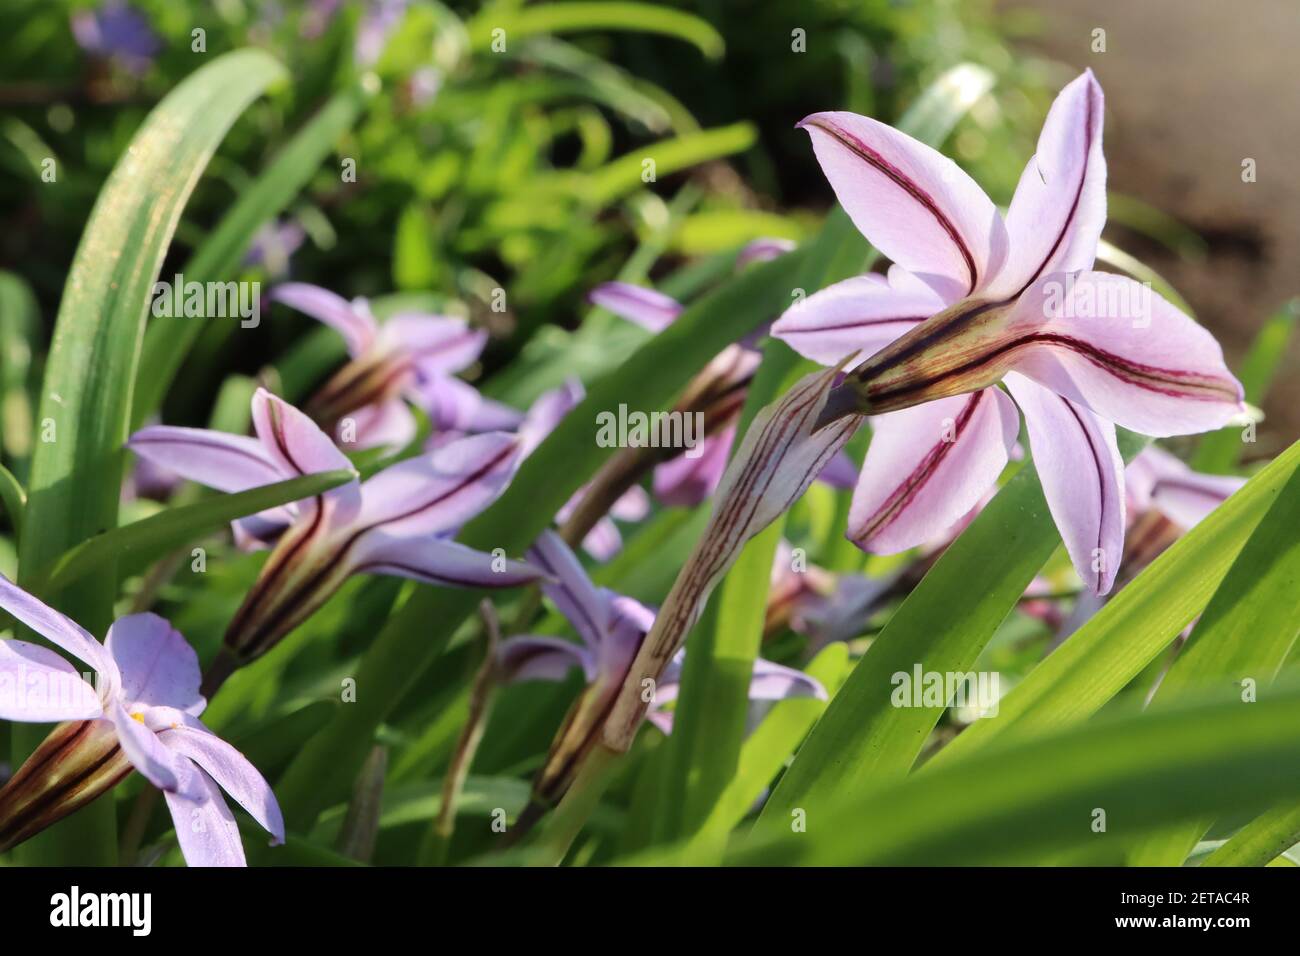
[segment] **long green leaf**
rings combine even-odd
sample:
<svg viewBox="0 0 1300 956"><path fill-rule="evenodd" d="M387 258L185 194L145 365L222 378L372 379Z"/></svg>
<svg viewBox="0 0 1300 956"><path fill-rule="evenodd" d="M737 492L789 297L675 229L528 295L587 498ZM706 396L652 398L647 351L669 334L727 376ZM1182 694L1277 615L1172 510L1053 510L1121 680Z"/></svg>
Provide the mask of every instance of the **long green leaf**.
<svg viewBox="0 0 1300 956"><path fill-rule="evenodd" d="M233 122L260 92L286 75L284 69L264 51L244 50L220 56L184 80L151 112L110 175L94 206L69 273L47 362L39 414L43 440L35 445L24 525L41 533L24 535L20 552L21 583L79 542L116 525L123 443L128 433L133 390L147 306L164 257L183 208L207 162ZM112 805L102 800L19 848L20 859L45 862L109 862L114 858ZM102 633L111 617L115 577L103 574L67 594L45 596L88 629ZM15 764L20 763L40 739L41 728L18 728L14 735Z"/></svg>
<svg viewBox="0 0 1300 956"><path fill-rule="evenodd" d="M229 279L234 274L260 228L288 206L319 168L322 162L360 114L368 94L358 87L337 94L286 144L257 179L246 189L181 270L187 281L212 281ZM133 425L139 426L150 413L157 409L204 324L190 317L156 317L147 328L141 361L141 373L134 406Z"/></svg>
<svg viewBox="0 0 1300 956"><path fill-rule="evenodd" d="M558 34L578 31L623 30L672 36L694 45L702 54L711 59L719 58L726 47L723 38L707 21L691 14L646 3L626 2L552 2L547 4L512 10L499 5L489 7L467 24L471 45L476 50L493 49L493 44L505 43L507 52L511 44L537 34Z"/></svg>
<svg viewBox="0 0 1300 956"><path fill-rule="evenodd" d="M758 132L751 124L742 122L719 128L690 132L677 137L646 145L619 157L601 169L591 173L582 195L597 207L608 204L645 185L646 161L653 161L653 173L657 179L702 163L745 151L755 144Z"/></svg>
<svg viewBox="0 0 1300 956"><path fill-rule="evenodd" d="M1215 593L1187 643L1161 681L1153 701L1155 707L1208 687L1231 687L1248 697L1243 681L1260 688L1272 683L1300 633L1300 617L1296 605L1300 589L1300 474L1298 468L1263 517ZM1194 821L1138 847L1133 860L1136 865L1181 866L1213 821Z"/></svg>
<svg viewBox="0 0 1300 956"><path fill-rule="evenodd" d="M1246 542L1300 464L1300 445L1298 441L1159 557L1000 701L998 717L977 721L935 756L927 766L940 765L1005 734L1038 734L1088 717L1103 706L1168 645L1205 607Z"/></svg>
<svg viewBox="0 0 1300 956"><path fill-rule="evenodd" d="M721 589L712 607L708 609L690 644L691 653L708 657L709 668L685 668L675 711L674 733L668 742L666 798L659 801L661 824L655 832L670 842L694 832L705 822L717 799L737 773L746 726L748 690L762 637L772 557L784 528L783 515L746 545L729 575L732 585ZM686 734L675 723L681 717L688 721ZM757 591L746 588L757 584Z"/></svg>
<svg viewBox="0 0 1300 956"><path fill-rule="evenodd" d="M11 461L25 459L30 453L32 438L29 381L32 347L39 325L38 305L30 286L18 275L8 272L0 272L0 448Z"/></svg>
<svg viewBox="0 0 1300 956"><path fill-rule="evenodd" d="M16 538L21 539L22 523L26 505L26 492L13 474L4 466L0 464L0 502L3 506L5 513L14 529Z"/></svg>
<svg viewBox="0 0 1300 956"><path fill-rule="evenodd" d="M119 575L131 573L174 550L221 529L232 521L292 502L315 496L356 478L356 472L341 470L307 475L237 493L212 496L191 504L171 508L141 520L92 537L61 556L40 579L41 590L62 591L91 573L117 561Z"/></svg>
<svg viewBox="0 0 1300 956"><path fill-rule="evenodd" d="M1044 862L1065 851L1087 850L1117 859L1132 842L1170 823L1249 808L1300 794L1300 736L1293 731L1300 718L1300 692L1291 687L1250 708L1235 702L1198 703L1134 716L1110 717L1031 740L990 747L974 755L843 800L818 811L807 809L769 821L728 861L740 864L880 865L947 865Z"/></svg>
<svg viewBox="0 0 1300 956"><path fill-rule="evenodd" d="M707 820L698 833L700 842L719 841L743 819L786 763L827 706L827 702L813 698L796 698L779 702L743 744L736 772L712 806ZM847 645L837 642L827 647L808 664L807 673L822 684L832 700L850 671Z"/></svg>
<svg viewBox="0 0 1300 956"><path fill-rule="evenodd" d="M1207 867L1230 866L1266 866L1300 841L1300 806L1293 802L1263 814L1245 826L1203 860L1201 865Z"/></svg>

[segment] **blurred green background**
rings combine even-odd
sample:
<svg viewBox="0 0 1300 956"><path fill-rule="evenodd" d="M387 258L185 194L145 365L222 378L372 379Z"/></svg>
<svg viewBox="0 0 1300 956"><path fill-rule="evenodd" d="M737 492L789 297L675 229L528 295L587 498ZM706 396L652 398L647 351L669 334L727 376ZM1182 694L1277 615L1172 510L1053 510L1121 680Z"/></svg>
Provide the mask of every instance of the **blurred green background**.
<svg viewBox="0 0 1300 956"><path fill-rule="evenodd" d="M809 234L833 199L795 122L812 111L844 107L893 121L929 81L961 61L982 64L996 75L996 88L963 121L945 147L1000 203L1008 200L1054 91L1081 67L1094 67L1107 91L1112 210L1107 237L1169 278L1237 360L1264 319L1293 289L1295 187L1278 185L1289 132L1241 107L1272 81L1256 69L1224 76L1205 69L1210 41L1233 42L1243 29L1225 7L1163 0L1136 17L1123 2L1080 4L931 0L713 0L648 4L440 3L399 0L109 0L6 0L0 70L0 265L30 282L48 326L83 225L103 180L152 104L209 57L247 44L268 48L291 68L294 84L253 106L225 142L188 207L164 275L171 274L265 164L331 97L362 85L370 92L361 116L246 264L251 279L300 278L351 296L409 292L432 306L468 311L495 333L484 367L489 372L515 357L541 330L578 324L586 290L625 268L660 278L687 260L722 253L761 235L799 240ZM280 310L254 335L202 341L169 401L169 418L204 421L204 403L227 370L256 372L309 328L308 321ZM1273 454L1300 429L1294 383L1273 393L1257 457ZM1247 3L1274 27L1262 42L1282 44L1299 29L1284 0ZM1257 158L1260 181L1243 186L1236 154ZM1208 120L1231 126L1232 136L1203 137ZM507 312L490 309L497 288L507 291ZM644 158L656 160L655 182L643 182ZM47 159L55 161L56 182L41 179ZM1097 28L1106 30L1105 51L1096 50Z"/></svg>

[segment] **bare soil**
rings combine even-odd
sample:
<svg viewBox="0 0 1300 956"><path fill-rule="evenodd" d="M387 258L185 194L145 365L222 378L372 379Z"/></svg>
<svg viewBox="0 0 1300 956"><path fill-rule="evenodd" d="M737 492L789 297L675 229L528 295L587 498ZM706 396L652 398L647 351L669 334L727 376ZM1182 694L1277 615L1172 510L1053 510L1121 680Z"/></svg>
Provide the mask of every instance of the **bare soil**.
<svg viewBox="0 0 1300 956"><path fill-rule="evenodd" d="M1107 102L1106 147L1112 189L1141 199L1183 221L1206 239L1207 253L1202 261L1190 261L1120 228L1107 233L1109 239L1148 262L1184 294L1200 320L1217 334L1231 363L1239 361L1259 327L1285 300L1300 293L1300 87L1295 65L1300 49L1300 3L1293 0L1016 0L1003 6L1036 9L1046 28L1025 46L1076 67L1092 67L1105 90ZM1265 405L1267 416L1254 457L1274 454L1300 436L1300 341L1294 341ZM1092 53L1093 29L1106 30L1106 52ZM1256 182L1244 182L1242 163L1255 159Z"/></svg>

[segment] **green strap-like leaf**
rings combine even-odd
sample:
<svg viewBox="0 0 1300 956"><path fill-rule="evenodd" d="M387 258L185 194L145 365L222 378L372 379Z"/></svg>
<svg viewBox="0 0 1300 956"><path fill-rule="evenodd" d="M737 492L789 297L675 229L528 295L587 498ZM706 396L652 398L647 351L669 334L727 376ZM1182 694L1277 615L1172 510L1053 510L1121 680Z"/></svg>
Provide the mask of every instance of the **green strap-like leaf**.
<svg viewBox="0 0 1300 956"><path fill-rule="evenodd" d="M313 176L343 134L355 122L365 102L366 93L358 87L336 95L286 144L257 179L246 189L181 270L187 281L225 280L233 277L259 229L288 206ZM138 427L150 413L157 409L204 325L192 318L166 316L153 318L146 331L132 425Z"/></svg>
<svg viewBox="0 0 1300 956"><path fill-rule="evenodd" d="M742 122L719 128L692 132L645 146L623 155L591 174L583 193L584 197L597 206L608 204L644 186L648 160L653 162L652 170L655 177L662 177L700 164L744 151L752 147L757 137L757 131L751 124Z"/></svg>
<svg viewBox="0 0 1300 956"><path fill-rule="evenodd" d="M697 837L696 853L711 842L715 853L717 846L750 811L770 782L780 771L828 705L826 701L813 698L793 698L779 702L756 729L744 740L736 772L719 795ZM808 664L806 672L822 684L832 700L850 671L847 644L836 643L827 647Z"/></svg>
<svg viewBox="0 0 1300 956"><path fill-rule="evenodd" d="M88 539L59 558L47 573L40 576L40 589L58 592L79 581L87 575L117 561L119 576L131 573L172 551L220 529L235 520L295 501L313 497L356 478L356 472L341 470L307 475L237 493L216 495L191 504L171 508L149 517Z"/></svg>
<svg viewBox="0 0 1300 956"><path fill-rule="evenodd" d="M1249 680L1252 700L1276 677L1300 632L1300 614L1297 610L1300 585L1300 470L1296 470L1251 535L1211 600L1188 641L1162 679L1152 706L1165 706L1167 702L1209 688L1232 689L1246 696ZM1195 821L1152 839L1136 850L1132 863L1147 866L1180 866L1213 821Z"/></svg>
<svg viewBox="0 0 1300 956"><path fill-rule="evenodd" d="M674 732L668 743L667 788L657 806L661 823L654 831L668 842L693 834L705 822L717 799L738 772L748 710L748 691L763 632L772 557L784 528L784 514L746 545L719 592L690 639L690 654L707 658L709 667L685 667L674 715Z"/></svg>
<svg viewBox="0 0 1300 956"><path fill-rule="evenodd" d="M18 275L0 271L0 448L10 461L25 460L30 453L32 440L31 403L29 393L29 377L33 341L39 326L39 313L35 296L27 282Z"/></svg>
<svg viewBox="0 0 1300 956"><path fill-rule="evenodd" d="M0 464L0 502L3 506L5 513L14 529L16 538L21 538L22 522L26 505L26 492L13 474L4 466Z"/></svg>
<svg viewBox="0 0 1300 956"><path fill-rule="evenodd" d="M509 9L501 5L494 5L485 10L467 24L472 49L487 50L504 43L506 52L515 43L537 34L559 34L577 31L598 31L623 30L672 36L694 45L702 54L711 59L720 58L725 48L723 37L705 20L684 12L646 3L626 2L553 2L520 9Z"/></svg>
<svg viewBox="0 0 1300 956"><path fill-rule="evenodd" d="M1000 702L997 718L976 721L932 759L926 767L943 764L1004 735L1045 733L1058 726L1085 719L1101 708L1169 644L1205 607L1246 542L1300 464L1300 445L1298 441L1180 539L1106 604L1102 610L1039 665Z"/></svg>
<svg viewBox="0 0 1300 956"><path fill-rule="evenodd" d="M816 810L798 807L782 817L766 821L729 861L740 864L879 865L947 865L1045 862L1066 851L1084 851L1116 861L1134 841L1173 822L1240 810L1300 795L1300 691L1290 687L1248 707L1238 701L1194 704L1142 714L1102 719L1020 743L996 746Z"/></svg>
<svg viewBox="0 0 1300 956"><path fill-rule="evenodd" d="M116 525L123 444L127 436L145 317L152 289L183 208L207 162L233 122L263 90L286 75L283 67L263 51L243 50L218 57L185 79L150 113L115 166L96 201L69 272L46 365L38 422L42 440L34 446L24 527L40 531L23 535L20 552L20 583L24 583L69 548ZM114 856L112 802L100 801L19 848L20 859L49 864L111 862ZM86 581L70 593L43 595L93 633L103 633L109 623L117 578L106 573ZM41 728L19 727L14 734L15 765L21 762L40 739Z"/></svg>
<svg viewBox="0 0 1300 956"><path fill-rule="evenodd" d="M1290 848L1300 842L1300 805L1292 802L1257 817L1211 853L1201 862L1201 866L1209 867L1228 866L1266 866Z"/></svg>

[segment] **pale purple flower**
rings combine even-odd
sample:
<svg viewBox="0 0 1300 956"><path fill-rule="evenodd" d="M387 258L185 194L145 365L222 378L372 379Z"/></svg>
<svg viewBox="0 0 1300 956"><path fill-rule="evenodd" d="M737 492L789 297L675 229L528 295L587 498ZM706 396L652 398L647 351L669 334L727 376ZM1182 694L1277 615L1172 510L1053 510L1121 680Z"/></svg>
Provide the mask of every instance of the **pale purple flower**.
<svg viewBox="0 0 1300 956"><path fill-rule="evenodd" d="M622 550L623 542L622 535L615 520L627 523L635 523L644 520L650 512L650 498L643 488L637 485L630 488L617 499L606 516L601 517L584 537L582 543L583 550L597 561L608 562ZM556 514L556 524L563 525L574 512L589 487L584 484Z"/></svg>
<svg viewBox="0 0 1300 956"><path fill-rule="evenodd" d="M1053 600L1056 590L1048 580L1039 574L1031 582L1017 605L1020 612L1043 623L1049 631L1055 633L1063 626L1065 619L1058 601Z"/></svg>
<svg viewBox="0 0 1300 956"><path fill-rule="evenodd" d="M736 437L736 424L746 396L746 390L761 361L761 353L745 344L732 344L722 351L702 370L692 384L692 407L700 409L705 417L706 436L690 454L679 455L655 467L652 485L655 497L666 505L690 507L707 500L715 491L725 470ZM595 287L588 296L592 303L653 333L658 333L673 323L684 307L675 300L654 290L620 282L611 282ZM832 460L821 479L842 488L847 475L850 483L858 470L846 456L841 455Z"/></svg>
<svg viewBox="0 0 1300 956"><path fill-rule="evenodd" d="M342 0L309 0L300 19L299 28L300 36L305 39L314 40L323 36L335 18L342 4Z"/></svg>
<svg viewBox="0 0 1300 956"><path fill-rule="evenodd" d="M528 559L552 579L542 585L543 591L573 627L580 642L549 636L520 635L503 640L498 652L502 679L508 682L532 680L563 681L574 668L581 669L586 687L573 706L534 785L536 795L549 801L566 790L574 764L569 758L591 745L601 728L605 712L621 688L638 650L654 623L655 612L633 599L594 585L571 550L555 532L546 531L529 552ZM799 696L827 697L820 683L802 672L760 658L754 665L749 694L751 700L774 700ZM646 717L666 734L672 731L672 712L665 709L679 694L683 656L678 653L655 684L653 698Z"/></svg>
<svg viewBox="0 0 1300 956"><path fill-rule="evenodd" d="M783 538L779 541L774 554L770 577L764 630L767 635L787 626L796 633L807 634L805 613L816 606L835 589L836 575L802 558L797 564L794 547Z"/></svg>
<svg viewBox="0 0 1300 956"><path fill-rule="evenodd" d="M58 753L40 751L30 759L44 766L75 764L79 739L88 747L91 740L110 731L113 751L98 755L105 762L126 759L116 780L109 779L99 792L110 788L133 768L164 792L184 858L192 866L243 866L245 861L238 828L222 796L222 789L280 843L284 840L284 821L270 786L242 754L210 731L198 718L207 704L201 693L198 657L185 639L162 618L149 612L122 617L113 624L103 644L68 618L0 576L0 607L61 649L94 668L98 687L90 685L65 658L40 645L18 640L0 640L0 694L0 718L29 722L77 721L79 726L55 735ZM0 796L0 806L22 807L11 821L0 814L0 846L32 834L21 819L40 816L45 826L76 806L58 806L60 796L49 790L49 780L68 782L73 775L27 773L21 767ZM99 794L79 794L79 805Z"/></svg>
<svg viewBox="0 0 1300 956"><path fill-rule="evenodd" d="M358 449L382 446L403 446L414 438L417 424L406 399L428 408L436 428L460 431L483 431L509 427L518 422L519 414L479 396L476 390L453 375L476 362L487 342L487 333L458 318L415 313L399 313L381 324L376 321L365 299L349 301L325 289L304 283L286 283L275 288L270 297L308 315L337 330L344 338L351 359L315 394L304 410L345 446Z"/></svg>
<svg viewBox="0 0 1300 956"><path fill-rule="evenodd" d="M1135 517L1149 510L1159 511L1185 531L1192 528L1240 488L1247 481L1243 477L1198 473L1171 453L1151 444L1135 457L1126 470L1125 481L1129 511Z"/></svg>
<svg viewBox="0 0 1300 956"><path fill-rule="evenodd" d="M306 232L300 223L292 220L280 220L266 224L256 233L244 260L244 266L262 266L273 279L278 279L288 274L290 258L302 245L306 237Z"/></svg>
<svg viewBox="0 0 1300 956"><path fill-rule="evenodd" d="M409 6L409 0L371 0L367 4L359 25L355 43L354 58L357 65L366 68L372 67L378 62L392 34L400 24Z"/></svg>
<svg viewBox="0 0 1300 956"><path fill-rule="evenodd" d="M97 9L75 11L71 18L71 28L77 44L88 53L118 62L131 73L142 74L150 67L161 48L161 43L145 16L121 0L107 0Z"/></svg>
<svg viewBox="0 0 1300 956"><path fill-rule="evenodd" d="M121 494L121 501L146 499L164 502L168 500L183 480L174 472L145 459L138 459L128 473L123 483Z"/></svg>
<svg viewBox="0 0 1300 956"><path fill-rule="evenodd" d="M271 554L227 631L226 644L235 662L244 663L264 652L321 606L352 575L362 573L395 575L433 584L458 587L508 587L536 580L540 573L528 564L473 550L450 539L460 527L499 497L515 473L520 453L520 440L504 432L470 436L385 468L363 482L354 480L314 497L237 521L237 535L246 543L274 544ZM348 460L307 415L260 388L252 399L255 438L193 428L155 426L138 431L127 443L131 450L194 481L225 492L236 492L312 473L352 468Z"/></svg>
<svg viewBox="0 0 1300 956"><path fill-rule="evenodd" d="M1199 474L1171 453L1150 444L1130 462L1125 472L1125 484L1127 525L1119 577L1121 585L1137 576L1186 532L1201 521L1245 483L1246 479L1238 476ZM1057 643L1075 632L1105 606L1105 597L1085 593L1079 597L1068 618L1057 626ZM1196 626L1193 620L1181 634L1184 638Z"/></svg>
<svg viewBox="0 0 1300 956"><path fill-rule="evenodd" d="M571 378L564 384L544 393L535 400L517 428L521 444L521 457L528 457L582 399L585 393L581 382ZM598 519L582 540L582 547L591 556L601 562L611 560L622 549L622 535L615 520L632 523L643 520L650 512L650 498L639 485L633 485L617 499L607 514ZM579 505L590 486L583 484L556 513L556 524L564 524Z"/></svg>
<svg viewBox="0 0 1300 956"><path fill-rule="evenodd" d="M410 105L416 108L426 106L434 100L444 85L444 75L442 70L434 67L423 67L413 71L406 83L406 90Z"/></svg>
<svg viewBox="0 0 1300 956"><path fill-rule="evenodd" d="M1116 445L1115 425L1157 437L1219 428L1241 411L1241 392L1212 336L1151 290L1127 278L1090 271L1106 212L1101 89L1089 70L1067 86L1055 101L1005 219L970 177L938 152L873 119L845 112L815 114L803 120L823 170L858 230L894 263L887 277L865 275L831 286L791 309L773 325L773 334L813 360L832 365L853 354L869 356L826 403L829 419L849 411L879 415L851 507L849 537L861 546L882 553L900 552L934 537L974 506L1003 470L1024 414L1031 448L1048 503L1078 574L1098 594L1110 590L1119 564L1125 527L1124 467Z"/></svg>
<svg viewBox="0 0 1300 956"><path fill-rule="evenodd" d="M433 438L445 443L447 437L488 431L515 430L523 424L525 415L512 407L484 396L470 383L450 375L435 375L416 382L414 402L426 412L434 429Z"/></svg>
<svg viewBox="0 0 1300 956"><path fill-rule="evenodd" d="M761 237L750 242L743 247L737 257L737 266L741 267L758 262L770 261L793 250L797 246L792 240L768 237Z"/></svg>

